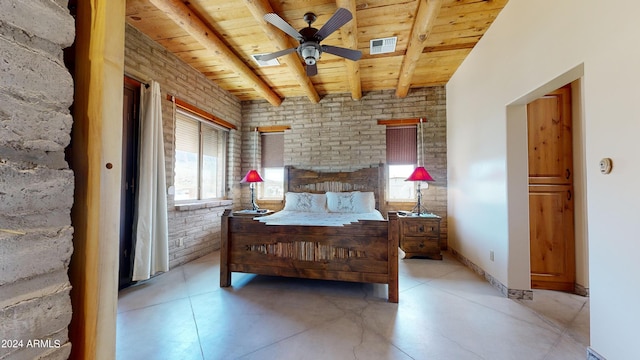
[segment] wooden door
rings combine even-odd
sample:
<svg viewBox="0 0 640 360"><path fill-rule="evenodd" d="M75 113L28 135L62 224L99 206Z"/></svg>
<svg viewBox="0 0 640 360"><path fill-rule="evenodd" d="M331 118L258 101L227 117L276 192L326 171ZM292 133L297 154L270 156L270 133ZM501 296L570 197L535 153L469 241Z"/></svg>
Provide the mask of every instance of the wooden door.
<svg viewBox="0 0 640 360"><path fill-rule="evenodd" d="M534 185L529 187L530 233L531 279L532 288L574 292L575 275L574 234L572 190L569 185Z"/></svg>
<svg viewBox="0 0 640 360"><path fill-rule="evenodd" d="M531 282L532 288L557 290L573 292L575 285L575 252L573 189L571 95L570 84L528 104L528 138L530 237Z"/></svg>
<svg viewBox="0 0 640 360"><path fill-rule="evenodd" d="M563 87L529 104L527 108L528 114L529 184L572 184L573 179L572 133L571 104L570 87Z"/></svg>
<svg viewBox="0 0 640 360"><path fill-rule="evenodd" d="M140 83L125 77L123 102L122 171L120 225L119 270L119 290L132 284L133 263L134 245L133 228L135 205L135 189L137 182L138 170L138 138L139 116L139 105Z"/></svg>

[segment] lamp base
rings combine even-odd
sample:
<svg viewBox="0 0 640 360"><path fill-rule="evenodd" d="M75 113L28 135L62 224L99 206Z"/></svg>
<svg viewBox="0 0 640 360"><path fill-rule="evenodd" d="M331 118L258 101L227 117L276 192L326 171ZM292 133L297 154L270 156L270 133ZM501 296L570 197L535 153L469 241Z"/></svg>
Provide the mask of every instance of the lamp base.
<svg viewBox="0 0 640 360"><path fill-rule="evenodd" d="M252 209L253 211L257 211L259 210L259 206L256 204L255 199L254 188L253 184L250 184L251 198Z"/></svg>
<svg viewBox="0 0 640 360"><path fill-rule="evenodd" d="M431 213L427 210L427 208L422 205L418 203L411 211L411 212L416 214L419 215L423 214L427 214Z"/></svg>
<svg viewBox="0 0 640 360"><path fill-rule="evenodd" d="M418 182L417 193L417 203L414 207L411 212L419 215L429 213L427 209L422 204L422 194L421 189L420 182Z"/></svg>

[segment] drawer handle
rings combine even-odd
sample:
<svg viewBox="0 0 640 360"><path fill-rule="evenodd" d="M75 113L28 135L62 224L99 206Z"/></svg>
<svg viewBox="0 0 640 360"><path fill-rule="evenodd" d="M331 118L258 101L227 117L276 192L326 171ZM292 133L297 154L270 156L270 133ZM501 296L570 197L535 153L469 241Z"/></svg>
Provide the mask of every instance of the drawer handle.
<svg viewBox="0 0 640 360"><path fill-rule="evenodd" d="M423 248L424 247L424 243L421 242L419 245L419 248Z"/></svg>
<svg viewBox="0 0 640 360"><path fill-rule="evenodd" d="M424 232L424 227L422 224L419 228L420 233L421 232Z"/></svg>

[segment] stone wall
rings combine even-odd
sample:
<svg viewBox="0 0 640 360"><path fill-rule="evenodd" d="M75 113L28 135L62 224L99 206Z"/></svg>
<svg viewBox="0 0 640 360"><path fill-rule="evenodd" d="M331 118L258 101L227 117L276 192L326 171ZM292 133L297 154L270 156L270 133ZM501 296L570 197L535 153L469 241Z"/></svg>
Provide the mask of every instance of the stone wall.
<svg viewBox="0 0 640 360"><path fill-rule="evenodd" d="M242 174L248 171L253 162L253 130L259 126L287 125L292 128L284 134L284 161L286 165L325 171L349 171L386 161L386 126L376 124L378 120L387 120L413 118L426 118L423 129L424 147L424 165L435 180L423 192L423 200L429 210L443 217L441 228L442 245L446 246L447 230L446 99L445 87L429 87L411 90L406 98L396 98L394 90L365 93L360 101L351 100L350 94L325 96L318 104L314 104L304 97L285 99L280 107L275 107L264 101L248 101L242 103ZM250 201L248 186L242 186L241 207L249 207ZM413 204L390 203L388 209L409 210ZM256 157L261 156L259 143ZM278 205L265 203L265 207Z"/></svg>
<svg viewBox="0 0 640 360"><path fill-rule="evenodd" d="M31 359L35 358L62 359L69 357L71 347L67 329L71 319L70 285L67 273L71 255L73 250L70 211L73 201L73 174L64 158L64 150L70 140L72 121L69 109L73 99L73 81L63 62L62 49L71 45L75 35L74 20L70 15L65 0L0 1L0 341L0 358Z"/></svg>
<svg viewBox="0 0 640 360"><path fill-rule="evenodd" d="M168 93L239 127L241 118L241 102L212 82L128 23L125 30L125 74L142 81L159 81L162 94L162 106L167 178L167 187L174 184L174 134L173 103L165 99ZM172 195L168 195L169 248L171 268L202 256L220 247L220 217L224 209L231 206L231 201L214 202L189 206L176 206ZM240 174L240 167L238 159L240 150L240 132L232 130L229 135L228 180L227 194L230 199L239 199L240 193L238 181Z"/></svg>

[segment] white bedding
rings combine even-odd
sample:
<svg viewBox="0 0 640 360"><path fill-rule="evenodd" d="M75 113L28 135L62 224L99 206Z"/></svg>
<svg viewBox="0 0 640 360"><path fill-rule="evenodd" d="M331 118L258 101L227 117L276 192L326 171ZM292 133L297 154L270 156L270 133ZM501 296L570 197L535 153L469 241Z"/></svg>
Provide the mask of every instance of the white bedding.
<svg viewBox="0 0 640 360"><path fill-rule="evenodd" d="M377 210L366 213L342 213L324 212L326 213L291 211L283 210L267 216L254 218L268 225L294 225L317 226L343 226L359 220L384 220L383 215Z"/></svg>

